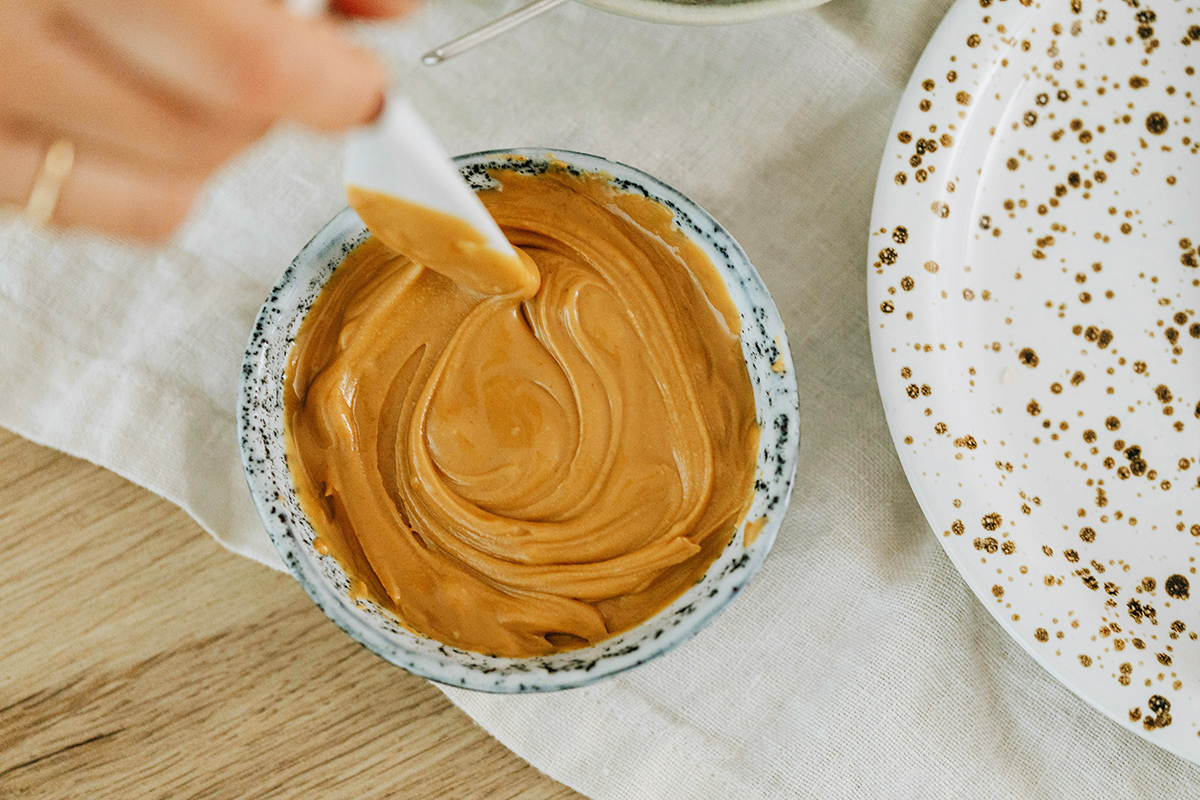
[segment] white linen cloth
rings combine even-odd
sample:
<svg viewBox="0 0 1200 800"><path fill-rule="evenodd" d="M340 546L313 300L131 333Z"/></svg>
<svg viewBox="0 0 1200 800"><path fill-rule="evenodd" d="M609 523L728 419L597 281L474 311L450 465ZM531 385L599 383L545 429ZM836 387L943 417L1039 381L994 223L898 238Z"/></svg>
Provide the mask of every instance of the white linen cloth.
<svg viewBox="0 0 1200 800"><path fill-rule="evenodd" d="M1012 642L961 581L922 518L890 443L873 375L866 317L866 245L874 179L890 122L909 73L948 5L947 0L836 0L823 8L751 24L700 29L657 26L571 4L435 70L417 66L422 51L515 6L477 0L433 0L409 23L360 30L392 62L396 84L409 92L452 153L531 144L592 152L637 166L675 186L712 212L744 246L774 295L788 329L801 396L802 456L790 512L764 569L728 610L697 638L657 661L590 687L542 696L503 697L448 690L450 698L534 767L594 798L944 798L1200 796L1200 770L1127 732L1075 697ZM218 176L176 243L161 251L139 250L87 236L51 237L10 221L0 229L0 426L105 466L181 505L225 546L275 568L280 566L248 496L235 439L235 393L243 349L258 306L293 255L342 204L339 142L289 130L280 132Z"/></svg>

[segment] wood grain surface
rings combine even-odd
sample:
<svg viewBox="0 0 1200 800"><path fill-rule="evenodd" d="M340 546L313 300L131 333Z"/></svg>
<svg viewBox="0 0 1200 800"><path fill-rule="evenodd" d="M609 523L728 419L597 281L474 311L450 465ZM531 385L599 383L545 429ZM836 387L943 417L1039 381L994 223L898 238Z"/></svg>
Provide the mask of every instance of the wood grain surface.
<svg viewBox="0 0 1200 800"><path fill-rule="evenodd" d="M414 798L581 798L524 763L451 705L434 686L382 661L345 636L312 604L292 578L226 552L177 507L107 471L0 431L0 798Z"/></svg>

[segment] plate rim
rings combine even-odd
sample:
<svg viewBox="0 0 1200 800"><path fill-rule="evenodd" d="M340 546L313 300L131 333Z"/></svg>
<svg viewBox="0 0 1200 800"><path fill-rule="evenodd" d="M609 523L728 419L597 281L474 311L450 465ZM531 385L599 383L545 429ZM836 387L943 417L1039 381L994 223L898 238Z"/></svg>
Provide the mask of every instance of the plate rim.
<svg viewBox="0 0 1200 800"><path fill-rule="evenodd" d="M702 26L749 22L811 8L824 4L830 0L747 0L743 2L711 5L666 2L662 0L582 0L588 5L622 16L647 21L680 25Z"/></svg>
<svg viewBox="0 0 1200 800"><path fill-rule="evenodd" d="M1083 688L1066 673L1015 624L999 605L987 602L985 589L960 553L949 545L949 539L939 535L931 522L935 517L929 487L922 484L921 465L907 449L901 429L901 408L887 402L885 390L893 389L891 373L900 367L886 350L896 343L886 337L881 321L880 303L887 299L884 278L877 273L872 243L868 242L866 249L868 324L876 383L893 447L929 530L950 560L961 580L1008 636L1064 687L1127 732L1190 763L1200 765L1200 743L1190 749L1177 745L1175 739L1158 740L1105 705L1094 691ZM954 35L968 35L972 14L982 7L980 0L956 0L948 9L914 66L897 107L880 160L875 187L868 237L885 227L881 217L899 202L912 200L895 196L897 186L891 174L897 153L904 153L897 137L901 131L919 129L922 119L915 110L924 90L919 76L935 72L954 52ZM1046 4L1037 0L1008 0L1008 7L1021 7L1021 19L1046 11ZM984 73L1001 55L996 53L968 72L959 66L960 77ZM979 106L972 105L967 114L976 113Z"/></svg>

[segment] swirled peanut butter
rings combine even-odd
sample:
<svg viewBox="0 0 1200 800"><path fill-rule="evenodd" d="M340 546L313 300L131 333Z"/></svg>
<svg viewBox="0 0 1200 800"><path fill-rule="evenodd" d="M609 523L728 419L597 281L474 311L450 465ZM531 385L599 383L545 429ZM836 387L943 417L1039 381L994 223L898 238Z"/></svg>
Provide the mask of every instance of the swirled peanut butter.
<svg viewBox="0 0 1200 800"><path fill-rule="evenodd" d="M384 193L356 186L347 186L347 199L373 235L390 248L470 289L486 294L518 294L523 297L531 295L538 289L539 272L528 256L501 253L489 245L486 236L462 218Z"/></svg>
<svg viewBox="0 0 1200 800"><path fill-rule="evenodd" d="M286 378L286 436L290 467L306 513L326 548L354 579L354 591L391 608L410 629L464 649L517 658L593 644L645 621L696 582L731 539L751 500L758 438L752 389L739 344L739 317L709 258L674 225L672 212L653 200L612 189L607 178L553 168L542 174L492 173L501 186L480 196L510 241L536 264L542 280L534 296L480 294L369 239L346 256L309 312L294 343Z"/></svg>

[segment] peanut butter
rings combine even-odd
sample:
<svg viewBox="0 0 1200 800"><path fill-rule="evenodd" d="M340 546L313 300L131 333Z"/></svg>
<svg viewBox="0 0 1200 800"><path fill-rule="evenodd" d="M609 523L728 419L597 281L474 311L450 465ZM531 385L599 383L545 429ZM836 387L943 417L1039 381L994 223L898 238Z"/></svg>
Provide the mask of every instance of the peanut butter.
<svg viewBox="0 0 1200 800"><path fill-rule="evenodd" d="M516 257L500 252L488 245L486 237L468 222L458 217L390 195L356 186L347 186L347 200L374 235L390 248L466 287L484 294L518 294L522 297L532 296L538 287L539 272L532 261L518 251Z"/></svg>
<svg viewBox="0 0 1200 800"><path fill-rule="evenodd" d="M550 653L596 643L645 621L696 582L731 539L751 500L759 434L751 385L741 350L738 314L710 259L674 225L672 212L655 201L613 189L605 177L552 169L542 175L495 171L500 187L479 195L511 243L535 264L541 278L536 293L483 294L393 252L373 236L349 254L309 311L295 342L286 376L285 423L289 463L304 510L326 547L369 597L390 608L411 630L460 648L511 658Z"/></svg>

